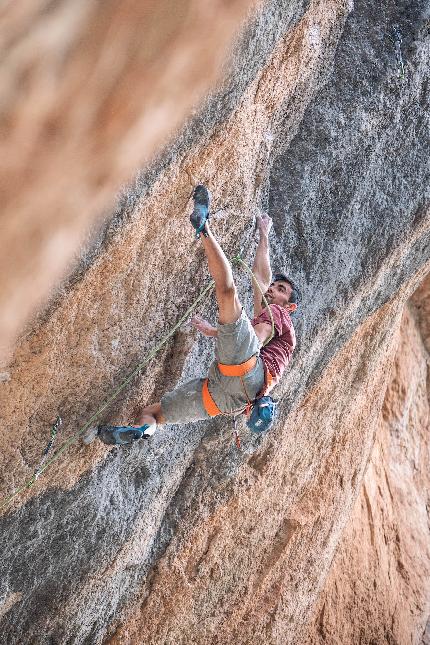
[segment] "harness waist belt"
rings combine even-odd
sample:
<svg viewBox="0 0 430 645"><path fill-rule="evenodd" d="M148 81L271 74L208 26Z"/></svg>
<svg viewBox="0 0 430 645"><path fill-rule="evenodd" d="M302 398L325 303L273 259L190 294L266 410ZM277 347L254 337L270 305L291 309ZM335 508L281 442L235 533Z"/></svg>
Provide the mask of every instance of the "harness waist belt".
<svg viewBox="0 0 430 645"><path fill-rule="evenodd" d="M257 362L257 356L254 355L249 359L243 363L236 365L229 365L218 363L218 368L222 375L227 376L244 376L254 368Z"/></svg>

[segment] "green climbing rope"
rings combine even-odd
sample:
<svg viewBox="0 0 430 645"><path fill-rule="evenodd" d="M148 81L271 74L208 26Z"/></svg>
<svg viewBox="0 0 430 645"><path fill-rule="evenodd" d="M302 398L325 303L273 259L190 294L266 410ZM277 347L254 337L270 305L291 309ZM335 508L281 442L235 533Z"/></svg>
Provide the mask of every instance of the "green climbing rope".
<svg viewBox="0 0 430 645"><path fill-rule="evenodd" d="M146 357L133 371L117 388L113 393L105 402L78 431L66 440L56 451L49 460L47 460L39 470L36 477L34 474L26 483L9 496L4 499L0 506L0 510L6 506L17 496L33 485L37 479L49 466L53 464L66 449L71 445L76 442L85 431L114 400L138 373L142 369L146 366L168 340L187 319L197 306L214 287L215 282L211 281L211 283L204 289L171 330L165 335L151 352Z"/></svg>
<svg viewBox="0 0 430 645"><path fill-rule="evenodd" d="M216 284L212 280L207 287L203 289L192 304L174 326L160 341L150 353L136 367L130 374L116 389L106 401L102 405L79 430L61 444L50 458L40 465L36 472L28 481L9 496L3 499L0 505L0 510L9 505L12 500L27 489L32 487L35 482L40 476L46 470L66 451L68 447L75 443L86 430L116 398L130 382L151 360L189 317L196 308L210 293ZM266 344L273 338L274 332L274 325L273 316L260 285L253 273L246 263L237 255L231 260L242 266L249 273L261 292L264 303L270 313L272 324L272 334L265 343Z"/></svg>

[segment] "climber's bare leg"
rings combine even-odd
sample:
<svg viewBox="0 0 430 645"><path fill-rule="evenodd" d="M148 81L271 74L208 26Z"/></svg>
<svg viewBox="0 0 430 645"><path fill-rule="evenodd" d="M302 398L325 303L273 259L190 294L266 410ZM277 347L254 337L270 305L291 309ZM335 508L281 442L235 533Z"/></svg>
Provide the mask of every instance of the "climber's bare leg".
<svg viewBox="0 0 430 645"><path fill-rule="evenodd" d="M161 408L161 404L162 403L158 402L154 404L140 409L136 416L135 421L133 425L138 426L142 426L146 424L152 425L154 424L161 425L165 423L166 421L162 414Z"/></svg>
<svg viewBox="0 0 430 645"><path fill-rule="evenodd" d="M207 258L211 275L215 282L216 297L219 309L219 324L227 324L237 321L241 315L242 307L238 297L236 288L233 277L231 266L222 249L216 240L211 231L208 223L206 223L205 229L208 235L201 237Z"/></svg>

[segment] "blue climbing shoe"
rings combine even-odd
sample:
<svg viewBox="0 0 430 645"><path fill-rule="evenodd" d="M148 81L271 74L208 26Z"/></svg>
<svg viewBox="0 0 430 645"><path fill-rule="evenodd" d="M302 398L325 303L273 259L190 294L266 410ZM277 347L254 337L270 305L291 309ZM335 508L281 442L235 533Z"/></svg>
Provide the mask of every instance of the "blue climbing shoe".
<svg viewBox="0 0 430 645"><path fill-rule="evenodd" d="M205 230L206 223L209 219L209 212L210 194L206 187L202 185L197 185L193 192L194 208L190 218L191 223L196 231L196 237L199 238L202 232L204 236L208 236Z"/></svg>
<svg viewBox="0 0 430 645"><path fill-rule="evenodd" d="M139 427L125 426L106 426L108 425L97 426L97 432L96 436L104 443L108 445L129 445L143 438L147 439L155 433L155 425L143 424L145 425Z"/></svg>

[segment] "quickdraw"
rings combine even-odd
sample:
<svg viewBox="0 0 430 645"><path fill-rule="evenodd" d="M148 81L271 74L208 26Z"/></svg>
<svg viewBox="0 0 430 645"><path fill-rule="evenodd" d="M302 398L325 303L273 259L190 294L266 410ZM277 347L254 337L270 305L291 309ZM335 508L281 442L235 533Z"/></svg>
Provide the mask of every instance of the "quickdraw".
<svg viewBox="0 0 430 645"><path fill-rule="evenodd" d="M394 44L397 62L399 69L399 74L400 78L404 78L405 74L405 68L402 53L402 36L398 25L394 25L392 29L392 34L390 37L390 39Z"/></svg>
<svg viewBox="0 0 430 645"><path fill-rule="evenodd" d="M57 416L55 421L52 426L51 431L50 439L42 455L42 458L30 481L28 483L29 488L38 478L43 471L43 467L49 453L52 448L56 438L58 430L62 424L62 420L60 416Z"/></svg>
<svg viewBox="0 0 430 645"><path fill-rule="evenodd" d="M236 445L237 449L241 449L241 440L237 427L237 417L233 415L233 429L235 445Z"/></svg>

